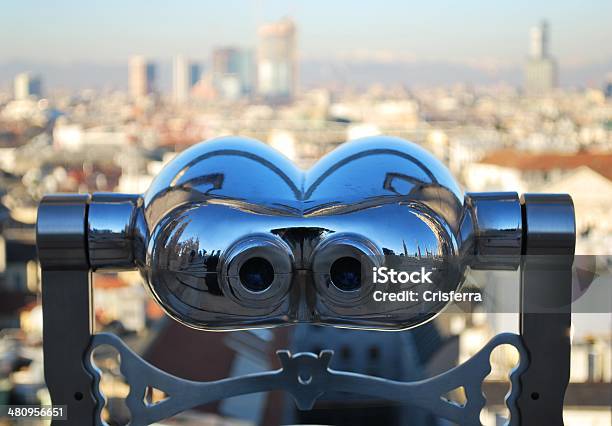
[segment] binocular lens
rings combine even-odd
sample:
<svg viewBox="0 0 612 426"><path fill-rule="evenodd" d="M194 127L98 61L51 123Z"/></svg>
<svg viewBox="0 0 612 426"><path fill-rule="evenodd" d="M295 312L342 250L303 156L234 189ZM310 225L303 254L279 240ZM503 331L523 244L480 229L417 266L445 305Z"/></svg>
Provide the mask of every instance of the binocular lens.
<svg viewBox="0 0 612 426"><path fill-rule="evenodd" d="M360 288L361 284L361 264L358 259L351 257L341 257L332 263L330 270L330 276L333 284L339 289L343 291L354 291Z"/></svg>
<svg viewBox="0 0 612 426"><path fill-rule="evenodd" d="M270 287L274 279L274 268L266 259L259 257L254 257L249 259L240 267L239 274L240 280L244 287L253 292L262 292Z"/></svg>

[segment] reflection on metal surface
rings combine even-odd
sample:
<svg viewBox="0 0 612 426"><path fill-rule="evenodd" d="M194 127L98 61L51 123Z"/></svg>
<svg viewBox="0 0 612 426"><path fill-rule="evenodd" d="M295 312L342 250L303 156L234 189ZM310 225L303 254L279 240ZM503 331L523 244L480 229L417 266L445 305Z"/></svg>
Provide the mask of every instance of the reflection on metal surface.
<svg viewBox="0 0 612 426"><path fill-rule="evenodd" d="M90 201L88 212L88 247L89 261L92 268L96 269L100 267L122 269L128 269L134 266L138 243L135 239L136 235L134 231L138 228L134 224L141 199L135 195L96 193Z"/></svg>
<svg viewBox="0 0 612 426"><path fill-rule="evenodd" d="M90 266L94 269L140 269L154 297L172 317L194 328L222 330L283 325L301 321L360 328L407 329L430 319L446 306L446 302L418 311L391 304L372 304L369 270L397 256L403 263L432 266L436 279L435 290L450 291L460 289L467 266L473 269L517 269L525 233L520 201L516 193L463 194L446 168L431 155L413 143L390 137L371 137L344 144L306 171L299 170L286 158L262 143L244 138L226 137L198 144L180 154L161 171L144 195L94 194L88 204L87 233ZM45 245L58 237L46 224L56 221L61 212L47 214L52 202L43 202L39 224L41 259L51 258ZM558 221L569 221L566 208Z"/></svg>
<svg viewBox="0 0 612 426"><path fill-rule="evenodd" d="M433 261L460 253L459 222L463 209L463 195L449 173L437 160L417 146L398 139L378 137L349 143L324 158L308 172L302 172L272 149L258 142L237 138L225 138L204 143L187 150L164 169L144 196L143 213L150 236L144 271L154 295L173 317L194 327L229 329L250 326L269 326L300 321L311 321L349 326L401 329L413 326L430 318L434 313L422 315L402 311L395 306L374 305L370 296L372 288L364 278L374 264L371 260L394 254ZM245 290L238 275L227 276L227 265L237 245L250 235L284 244L287 254L270 256L269 249L252 247L248 256L266 258L274 271L274 282L258 293ZM331 267L340 257L350 257L360 262L353 264L354 271L344 271L344 276L360 277L364 283L349 291L331 280ZM457 289L460 278L443 284L446 290Z"/></svg>

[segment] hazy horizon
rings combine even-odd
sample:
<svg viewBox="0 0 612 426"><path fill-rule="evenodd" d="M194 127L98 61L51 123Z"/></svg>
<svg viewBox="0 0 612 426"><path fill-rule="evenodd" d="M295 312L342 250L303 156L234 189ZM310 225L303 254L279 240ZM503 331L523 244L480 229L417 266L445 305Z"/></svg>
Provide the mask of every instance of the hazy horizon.
<svg viewBox="0 0 612 426"><path fill-rule="evenodd" d="M0 29L0 39L8 41L0 44L0 88L9 89L15 73L28 70L42 74L46 88L125 87L127 83L127 61L130 55L143 54L160 64L159 88L166 91L169 85L169 63L174 55L183 54L200 62L207 62L213 49L220 46L254 47L257 43L256 30L259 25L288 16L296 22L302 84L306 87L338 81L359 85L377 82L428 85L461 83L518 85L522 80L522 68L527 56L530 27L546 18L550 26L550 51L560 65L560 86L598 86L612 70L612 26L608 24L612 11L612 2L598 1L588 5L574 0L562 2L547 0L534 4L526 0L493 3L482 0L418 2L333 1L232 0L214 3L183 0L170 3L139 0L124 2L112 0L97 4L61 0L44 6L31 0L3 4L3 25Z"/></svg>
<svg viewBox="0 0 612 426"><path fill-rule="evenodd" d="M398 62L394 63L363 60L359 61L319 61L313 60L300 62L300 85L303 89L339 85L362 88L378 83L389 85L401 84L410 87L427 87L448 86L456 84L467 84L477 86L507 85L518 87L523 83L523 69L521 65L488 69L464 64L440 61L434 62ZM123 64L99 64L84 62L65 64L49 64L30 62L0 62L0 91L11 92L14 76L20 72L29 71L41 75L43 79L43 90L54 89L76 90L87 89L109 89L126 90L128 81L128 63ZM612 58L606 62L592 64L584 66L561 66L559 81L561 88L600 88L612 68ZM158 67L156 86L162 92L169 92L171 88L172 70L170 58L162 61L154 61Z"/></svg>

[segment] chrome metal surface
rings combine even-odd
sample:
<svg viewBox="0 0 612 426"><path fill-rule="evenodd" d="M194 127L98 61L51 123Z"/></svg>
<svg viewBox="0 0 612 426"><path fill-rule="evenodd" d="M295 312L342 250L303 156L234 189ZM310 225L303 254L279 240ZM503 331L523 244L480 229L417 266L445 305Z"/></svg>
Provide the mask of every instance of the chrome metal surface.
<svg viewBox="0 0 612 426"><path fill-rule="evenodd" d="M367 297L372 294L368 286L361 285L362 282L371 282L372 268L381 266L384 261L383 255L375 244L359 235L344 233L338 233L330 236L322 240L313 251L312 262L312 273L316 289L324 300L329 300L326 304L335 305L339 308L352 309L359 304L368 304ZM344 268L344 273L335 273L334 269L340 262L349 262Z"/></svg>
<svg viewBox="0 0 612 426"><path fill-rule="evenodd" d="M256 234L247 236L234 244L226 251L220 259L219 272L219 282L223 293L245 307L258 307L265 308L270 305L278 304L290 289L294 261L291 249L283 240L277 237L265 234L261 235Z"/></svg>
<svg viewBox="0 0 612 426"><path fill-rule="evenodd" d="M467 193L466 200L468 210L471 214L472 226L473 231L474 257L470 263L471 267L475 269L491 269L500 270L507 269L516 270L520 263L523 226L521 212L521 206L518 194L514 192L498 192L496 193Z"/></svg>
<svg viewBox="0 0 612 426"><path fill-rule="evenodd" d="M190 326L203 329L230 329L284 325L299 321L373 329L407 329L430 319L445 307L447 303L374 303L371 295L374 289L368 275L372 268L397 258L405 265L428 265L433 271L435 284L431 290L447 292L461 288L465 268L486 269L516 269L519 265L524 230L520 204L517 193L488 193L464 195L446 168L430 154L414 144L400 139L382 136L361 139L342 145L307 171L298 170L288 159L263 143L245 138L224 137L195 145L172 160L154 180L144 195L95 195L90 206L89 233L89 257L93 268L140 268L156 301L174 318ZM330 270L337 265L342 277L362 278L358 284L335 284ZM348 271L344 257L357 260ZM250 287L242 281L247 276L255 285Z"/></svg>
<svg viewBox="0 0 612 426"><path fill-rule="evenodd" d="M90 265L94 270L99 268L112 269L132 269L136 268L135 253L142 253L143 241L136 238L136 219L142 199L136 195L132 195L108 193L94 193L90 201L88 216L88 249Z"/></svg>
<svg viewBox="0 0 612 426"><path fill-rule="evenodd" d="M302 410L312 409L317 399L327 392L343 392L368 396L408 404L428 410L437 416L462 425L480 425L480 414L486 403L482 390L482 383L491 370L490 360L492 351L500 345L510 345L517 349L519 356L518 364L509 375L511 389L504 400L510 412L509 425L520 424L516 401L521 392L519 378L528 365L529 360L519 335L504 333L496 336L471 358L462 364L437 376L416 382L400 382L377 377L330 369L329 365L333 355L333 351L322 351L318 355L310 352L293 354L287 351L277 351L282 369L210 382L197 382L185 380L165 373L143 360L118 338L111 334L100 334L93 336L91 348L85 359L87 367L95 377L98 404L95 424L103 425L100 414L104 404L104 396L99 390L100 372L93 364L91 353L97 346L110 345L118 351L121 371L129 386L126 404L130 411L130 425L139 426L151 424L188 409L214 401L235 396L275 390L284 390L292 395L298 408ZM148 386L165 392L166 398L153 404L148 404L145 397ZM466 397L465 405L448 399L447 393L462 386Z"/></svg>
<svg viewBox="0 0 612 426"><path fill-rule="evenodd" d="M570 196L566 194L523 194L522 199L525 222L525 235L524 254L529 256L574 255L576 236L576 228L573 202ZM550 257L556 263L554 257Z"/></svg>
<svg viewBox="0 0 612 426"><path fill-rule="evenodd" d="M402 329L414 326L430 318L435 312L423 315L416 309L403 311L393 304L376 304L368 297L373 287L364 284L358 291L344 291L331 284L329 268L344 249L350 257L358 257L365 273L383 256L401 256L435 262L445 271L445 260L459 253L459 226L463 211L463 194L449 172L431 155L415 145L396 138L376 137L348 143L325 157L309 171L301 171L277 152L260 142L239 138L222 138L194 146L175 158L158 176L144 195L143 214L150 236L143 270L153 294L170 315L189 325L206 329L227 329L257 326L270 326L300 321L310 321L356 327ZM224 266L234 247L251 234L284 244L287 253L272 262L278 282L255 295L230 282L237 281L236 273L231 279L224 275ZM438 280L437 286L448 292L460 286L460 277L452 280ZM292 259L291 271L280 259ZM260 256L254 247L249 256ZM256 299L267 301L263 303L244 302Z"/></svg>
<svg viewBox="0 0 612 426"><path fill-rule="evenodd" d="M85 223L87 216L88 203L90 196L86 194L54 194L45 196L39 206L38 210L36 230L38 255L42 268L47 269L89 269L87 254L87 236Z"/></svg>

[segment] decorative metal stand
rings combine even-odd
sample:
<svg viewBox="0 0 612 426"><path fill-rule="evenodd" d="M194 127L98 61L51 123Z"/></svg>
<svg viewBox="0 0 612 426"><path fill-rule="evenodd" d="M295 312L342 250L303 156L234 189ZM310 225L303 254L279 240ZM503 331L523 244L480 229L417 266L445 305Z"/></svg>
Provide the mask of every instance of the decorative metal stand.
<svg viewBox="0 0 612 426"><path fill-rule="evenodd" d="M282 369L212 382L194 382L172 376L149 364L132 351L115 334L96 334L92 340L92 349L100 345L111 345L120 353L121 371L130 387L130 392L126 400L131 416L131 425L145 425L158 421L199 405L234 396L267 391L284 390L292 395L298 408L302 410L312 409L316 400L326 392L338 391L364 395L401 403L406 403L429 410L439 416L460 424L471 425L480 425L479 415L486 403L481 391L483 379L491 372L490 359L491 352L499 345L508 344L516 348L520 356L520 362L510 375L512 390L505 399L513 419L519 418L516 399L520 392L519 376L526 370L528 356L518 335L507 333L497 335L474 356L466 362L440 375L418 382L400 382L354 373L333 370L328 367L334 352L325 350L318 355L311 353L292 354L287 351L277 351ZM168 397L162 401L152 405L145 403L145 393L148 386L163 391ZM464 387L467 401L464 406L442 397L450 391L459 387ZM95 378L94 389L98 390L99 376L88 355L85 365ZM97 392L96 399L103 402L103 395ZM98 418L103 404L98 404Z"/></svg>
<svg viewBox="0 0 612 426"><path fill-rule="evenodd" d="M491 369L490 354L498 346L506 343L516 348L521 360L510 376L512 388L506 399L513 425L562 425L563 398L569 378L571 299L571 269L575 239L573 204L567 195L526 194L519 200L515 193L467 194L465 203L457 201L463 212L443 206L441 192L447 185L423 152L385 139L375 141L385 149L366 145L327 160L328 167L310 187L289 184L299 202L303 204L335 169L369 155L388 155L416 166L420 171L400 176L414 188L401 194L394 185L397 165L391 161L380 191L394 192L402 204L414 199L423 205L440 206L440 213L430 206L425 211L438 221L444 212L444 221L433 236L451 228L449 239L439 239L442 248L448 241L479 259L476 267L509 269L521 263L521 292L520 335L504 333L496 336L468 361L440 375L417 382L401 382L330 369L331 350L319 354L278 352L282 369L212 382L194 382L174 377L145 362L114 335L93 333L91 270L109 267L127 269L144 266L151 276L156 270L150 259L159 254L151 244L166 232L150 225L161 205L168 216L175 214L170 203L196 205L230 198L209 192L224 187L223 182L229 172L189 175L189 167L216 156L235 156L246 158L290 180L290 174L277 171L278 158L249 148L232 149L233 140L224 140L217 151L214 143L203 153L189 150L173 170L170 165L171 183L152 184L153 192L144 203L139 196L111 195L56 195L44 197L39 209L37 228L39 254L42 270L45 378L54 404L68 405L68 420L59 424L84 426L103 424L100 416L105 400L99 389L100 373L92 363L91 352L100 345L110 345L120 353L120 370L131 388L127 400L132 425L147 425L201 404L238 395L282 389L292 395L299 409L311 409L319 396L330 391L350 392L413 405L460 424L480 425L479 415L486 402L480 387ZM252 249L269 258L276 268L284 268L282 250L295 253L295 247L267 237L253 245L252 239L223 248L231 259L217 258L228 282L235 282L233 258L243 263ZM344 255L376 249L365 237L343 233L343 238L315 244L313 270L330 266L316 260L317 250L329 250L329 245ZM195 266L210 267L202 247L181 251L170 245L181 242L175 237L163 247L189 257L175 261L176 273L188 276ZM225 324L207 324L206 317L190 318L169 304L159 287L152 288L157 300L176 318L198 328L223 328ZM463 405L444 399L445 393L458 387L464 387L468 401ZM168 397L155 404L146 404L145 395L148 386L162 390ZM420 324L415 318L393 318L389 327L398 329ZM322 217L300 210L293 218L297 224ZM234 196L233 210L250 211L255 207ZM300 298L305 284L297 281L290 285L300 289L288 291L292 301ZM359 204L362 210L374 205L388 205L387 192L380 199ZM256 315L244 309L245 327L260 324ZM363 319L351 316L346 325L367 327ZM156 223L177 223L192 210ZM285 272L274 276L279 286L287 285ZM264 213L274 218L277 213L269 203ZM363 228L363 218L354 219L355 229ZM278 215L278 223L288 227L286 216ZM328 300L354 294L336 292ZM299 321L311 321L298 309ZM329 318L330 324L343 325L338 318ZM268 317L266 325L275 325L276 318ZM245 292L245 298L266 292ZM455 202L457 191L447 191ZM173 197L160 204L160 196ZM331 209L329 200L322 209ZM159 204L150 207L152 198Z"/></svg>

